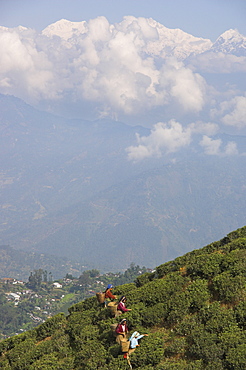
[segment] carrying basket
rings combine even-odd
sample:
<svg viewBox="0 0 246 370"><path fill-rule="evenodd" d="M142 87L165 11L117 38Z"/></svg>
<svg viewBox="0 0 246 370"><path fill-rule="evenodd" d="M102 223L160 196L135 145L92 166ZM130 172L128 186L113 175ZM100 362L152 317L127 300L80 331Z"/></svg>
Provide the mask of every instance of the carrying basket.
<svg viewBox="0 0 246 370"><path fill-rule="evenodd" d="M112 315L115 315L117 311L117 302L109 302L107 306L110 311Z"/></svg>
<svg viewBox="0 0 246 370"><path fill-rule="evenodd" d="M130 340L129 342L126 338L125 340L122 340L121 343L121 348L122 352L128 352L130 345Z"/></svg>
<svg viewBox="0 0 246 370"><path fill-rule="evenodd" d="M110 328L111 326L111 330L116 337L117 333L116 335L116 329L118 325L116 322L115 324L111 324Z"/></svg>
<svg viewBox="0 0 246 370"><path fill-rule="evenodd" d="M96 296L99 303L104 303L105 299L105 293L99 292L95 294L97 295Z"/></svg>

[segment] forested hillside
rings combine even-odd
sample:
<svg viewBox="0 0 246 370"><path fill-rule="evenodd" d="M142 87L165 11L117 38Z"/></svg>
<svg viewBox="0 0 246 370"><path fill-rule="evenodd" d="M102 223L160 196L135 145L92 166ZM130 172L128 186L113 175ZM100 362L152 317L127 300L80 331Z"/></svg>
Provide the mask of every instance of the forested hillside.
<svg viewBox="0 0 246 370"><path fill-rule="evenodd" d="M155 272L144 274L138 277L134 283L119 286L114 289L114 294L127 296L127 307L133 309L125 314L130 334L137 330L142 334L147 333L148 337L142 338L139 346L129 357L132 368L144 370L220 370L227 369L244 370L246 366L246 318L246 226L229 234L219 241L212 243L201 249L193 251L157 267ZM112 318L108 309L100 307L95 296L71 307L67 317L63 314L56 315L33 330L0 342L0 368L34 370L49 369L90 370L99 369L104 370L129 369L130 365L122 354L120 345L116 343L111 326L121 320L117 318Z"/></svg>

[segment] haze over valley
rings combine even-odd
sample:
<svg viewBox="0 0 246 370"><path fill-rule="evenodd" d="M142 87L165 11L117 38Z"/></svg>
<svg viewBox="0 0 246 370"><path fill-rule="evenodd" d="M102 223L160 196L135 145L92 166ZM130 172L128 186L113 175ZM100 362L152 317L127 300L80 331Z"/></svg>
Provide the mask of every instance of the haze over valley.
<svg viewBox="0 0 246 370"><path fill-rule="evenodd" d="M1 233L0 245L8 245L16 249L69 259L89 268L98 268L104 271L126 269L132 262L152 268L194 249L199 248L246 224L246 180L245 176L246 148L246 97L245 93L246 37L235 30L226 30L215 42L188 34L179 29L170 29L150 18L127 16L120 23L110 24L106 17L101 16L89 21L73 22L63 19L50 25L41 31L21 26L14 28L0 27L0 77Z"/></svg>

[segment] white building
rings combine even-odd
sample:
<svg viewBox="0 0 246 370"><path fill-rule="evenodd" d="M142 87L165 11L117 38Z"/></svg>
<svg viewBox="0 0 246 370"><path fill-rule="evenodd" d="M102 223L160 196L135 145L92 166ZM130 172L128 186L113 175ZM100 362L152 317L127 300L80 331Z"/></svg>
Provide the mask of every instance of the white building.
<svg viewBox="0 0 246 370"><path fill-rule="evenodd" d="M53 285L53 287L58 288L62 288L62 284L58 283L59 282L54 282Z"/></svg>
<svg viewBox="0 0 246 370"><path fill-rule="evenodd" d="M9 293L8 296L8 298L14 301L15 305L18 305L20 299L20 295L19 295L15 293Z"/></svg>

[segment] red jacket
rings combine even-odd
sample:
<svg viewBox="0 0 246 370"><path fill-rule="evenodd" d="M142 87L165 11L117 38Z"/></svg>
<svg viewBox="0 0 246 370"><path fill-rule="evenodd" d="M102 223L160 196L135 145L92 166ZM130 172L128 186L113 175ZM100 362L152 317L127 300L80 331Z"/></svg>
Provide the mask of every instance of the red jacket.
<svg viewBox="0 0 246 370"><path fill-rule="evenodd" d="M126 333L128 333L128 328L126 324L125 325L119 324L118 325L116 328L116 332L117 334L125 332Z"/></svg>
<svg viewBox="0 0 246 370"><path fill-rule="evenodd" d="M124 312L126 312L130 310L126 308L124 303L122 302L120 302L117 307L117 310Z"/></svg>
<svg viewBox="0 0 246 370"><path fill-rule="evenodd" d="M105 300L107 298L114 299L117 297L113 295L110 289L108 289L107 291L106 289L105 296Z"/></svg>

